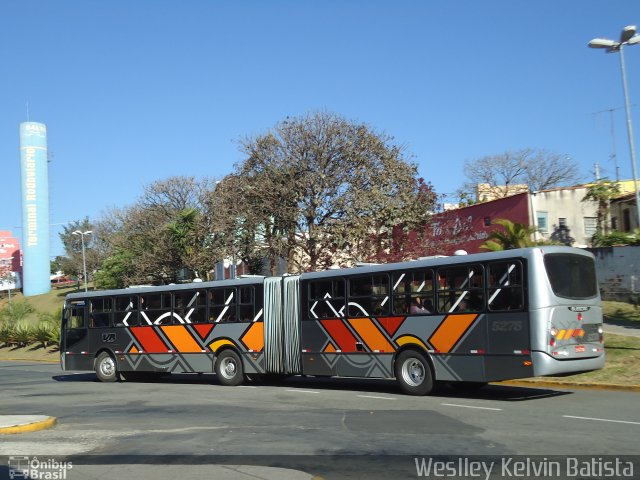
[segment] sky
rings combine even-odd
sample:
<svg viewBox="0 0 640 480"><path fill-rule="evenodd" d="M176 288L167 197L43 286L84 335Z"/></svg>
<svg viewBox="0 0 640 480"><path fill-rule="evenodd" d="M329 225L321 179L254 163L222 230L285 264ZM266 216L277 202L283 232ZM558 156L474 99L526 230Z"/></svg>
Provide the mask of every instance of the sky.
<svg viewBox="0 0 640 480"><path fill-rule="evenodd" d="M482 157L525 148L539 148L575 159L585 180L592 180L596 161L603 176L615 178L610 110L614 110L615 146L621 179L632 178L619 55L586 48L594 37L618 39L623 26L640 24L640 3L636 0L447 0L324 0L320 1L112 0L1 0L0 9L0 228L21 236L19 124L27 120L45 123L48 130L51 257L65 253L57 235L65 223L83 219L98 220L109 208L131 206L149 183L176 175L224 178L243 157L237 140L265 133L283 119L323 110L372 127L375 131L391 135L439 194L451 194L464 183L463 163ZM625 50L630 103L640 105L640 45ZM631 117L640 132L640 108L633 106Z"/></svg>

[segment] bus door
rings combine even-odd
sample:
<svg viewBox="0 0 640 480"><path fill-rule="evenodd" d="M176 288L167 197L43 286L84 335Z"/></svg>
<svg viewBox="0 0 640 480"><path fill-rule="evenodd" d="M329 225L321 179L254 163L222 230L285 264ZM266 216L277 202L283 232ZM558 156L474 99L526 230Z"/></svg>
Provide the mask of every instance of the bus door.
<svg viewBox="0 0 640 480"><path fill-rule="evenodd" d="M61 351L64 357L64 370L89 370L93 369L93 355L90 354L89 347L89 339L87 325L87 309L85 300L73 301L66 305L62 321Z"/></svg>

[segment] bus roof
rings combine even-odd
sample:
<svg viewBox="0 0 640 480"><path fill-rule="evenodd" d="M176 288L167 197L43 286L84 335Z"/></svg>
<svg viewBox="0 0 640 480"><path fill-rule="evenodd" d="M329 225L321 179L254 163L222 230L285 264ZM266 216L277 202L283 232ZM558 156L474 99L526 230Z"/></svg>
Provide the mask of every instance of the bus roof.
<svg viewBox="0 0 640 480"><path fill-rule="evenodd" d="M202 282L197 282L157 286L138 286L121 289L105 290L82 292L68 294L65 298L70 299L109 296L138 294L175 291L200 289L229 286L262 284L265 277L252 277L250 278L242 278L231 280L225 280Z"/></svg>
<svg viewBox="0 0 640 480"><path fill-rule="evenodd" d="M438 257L404 262L366 266L343 269L335 269L319 272L311 272L302 274L300 279L318 279L318 278L373 273L405 269L415 269L441 266L446 265L465 264L484 261L496 260L514 258L524 258L528 259L537 254L556 253L568 253L594 257L591 253L585 250L573 247L559 246L540 246L491 252L452 256Z"/></svg>

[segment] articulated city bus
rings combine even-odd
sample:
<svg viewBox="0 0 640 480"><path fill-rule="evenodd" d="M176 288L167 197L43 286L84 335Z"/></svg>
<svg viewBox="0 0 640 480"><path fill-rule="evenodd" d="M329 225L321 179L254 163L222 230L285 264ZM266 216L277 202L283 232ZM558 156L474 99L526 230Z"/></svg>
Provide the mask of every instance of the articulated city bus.
<svg viewBox="0 0 640 480"><path fill-rule="evenodd" d="M297 375L375 378L395 378L405 394L428 395L436 382L462 382L466 385L482 385L492 381L580 372L603 368L605 359L600 298L593 255L575 247L542 247L439 258L267 278L255 277L230 280L69 294L64 303L60 351L63 370L94 370L101 381L131 380L144 375L215 372L222 385L239 385L249 377Z"/></svg>

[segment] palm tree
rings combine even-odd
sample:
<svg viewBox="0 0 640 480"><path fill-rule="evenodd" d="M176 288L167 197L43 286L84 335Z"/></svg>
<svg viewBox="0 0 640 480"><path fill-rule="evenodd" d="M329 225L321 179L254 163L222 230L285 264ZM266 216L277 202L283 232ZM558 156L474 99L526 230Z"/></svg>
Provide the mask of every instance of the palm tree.
<svg viewBox="0 0 640 480"><path fill-rule="evenodd" d="M487 240L479 248L493 251L497 251L528 247L537 245L538 243L532 240L532 235L538 230L534 227L529 227L523 224L513 222L506 219L496 219L494 222L502 226L504 230L495 230L490 233Z"/></svg>
<svg viewBox="0 0 640 480"><path fill-rule="evenodd" d="M609 232L609 224L608 219L611 199L620 193L620 188L618 184L610 181L605 178L591 185L587 188L587 192L582 201L592 200L598 203L597 214L597 220L596 233L600 235L607 235Z"/></svg>

